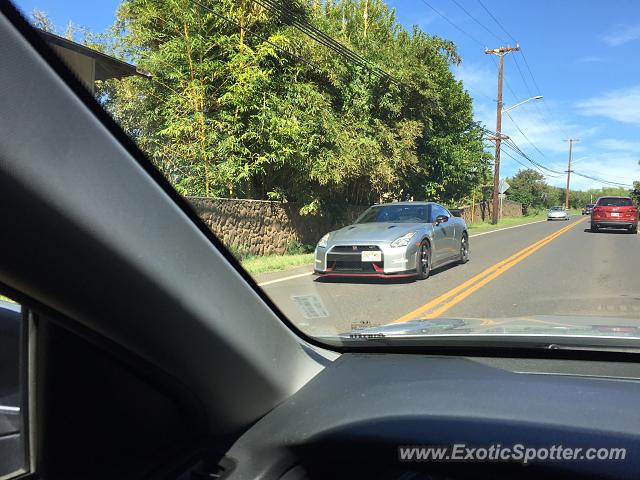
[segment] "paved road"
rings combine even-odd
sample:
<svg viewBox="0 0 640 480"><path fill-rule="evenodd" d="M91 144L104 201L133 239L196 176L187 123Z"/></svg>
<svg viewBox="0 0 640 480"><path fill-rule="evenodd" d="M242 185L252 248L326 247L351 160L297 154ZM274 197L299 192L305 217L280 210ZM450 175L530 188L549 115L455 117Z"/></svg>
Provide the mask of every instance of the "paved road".
<svg viewBox="0 0 640 480"><path fill-rule="evenodd" d="M596 234L589 232L587 218L576 217L569 222L541 222L471 237L471 262L437 270L426 281L350 280L321 281L309 273L311 267L261 277L257 280L288 317L304 331L314 336L348 332L352 329L406 321L419 318L468 318L481 319L488 325L501 318L541 315L578 315L640 320L640 236L614 231Z"/></svg>

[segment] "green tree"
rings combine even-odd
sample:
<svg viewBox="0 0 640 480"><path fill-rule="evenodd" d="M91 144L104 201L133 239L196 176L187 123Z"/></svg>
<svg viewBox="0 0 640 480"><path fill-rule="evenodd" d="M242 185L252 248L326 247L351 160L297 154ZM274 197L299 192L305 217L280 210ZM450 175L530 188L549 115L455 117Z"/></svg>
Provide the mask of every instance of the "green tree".
<svg viewBox="0 0 640 480"><path fill-rule="evenodd" d="M546 183L542 174L536 170L532 169L525 169L517 172L513 177L508 180L510 187L507 193L509 199L519 203L522 205L523 214L527 214L530 208L541 207L546 205L551 192Z"/></svg>
<svg viewBox="0 0 640 480"><path fill-rule="evenodd" d="M346 60L275 17L250 0L203 0L204 9L188 0L125 0L118 9L116 25L103 36L83 32L83 43L134 63L151 76L101 82L96 91L100 101L183 195L229 196L302 202L304 212L336 211L349 203L366 204L383 199L401 198L432 199L453 202L465 200L487 179L491 156L484 152L481 126L474 120L471 99L449 67L461 61L453 43L417 29L406 30L396 21L395 14L382 0L290 1L288 6L373 64L381 65L399 81L392 82Z"/></svg>

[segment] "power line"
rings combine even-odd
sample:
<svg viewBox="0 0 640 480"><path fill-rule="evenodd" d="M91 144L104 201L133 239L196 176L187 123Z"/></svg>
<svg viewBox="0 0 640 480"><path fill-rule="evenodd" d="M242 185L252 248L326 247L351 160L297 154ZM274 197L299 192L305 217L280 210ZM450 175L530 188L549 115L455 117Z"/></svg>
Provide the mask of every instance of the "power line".
<svg viewBox="0 0 640 480"><path fill-rule="evenodd" d="M623 188L633 188L633 186L629 184L626 184L612 181L588 175L574 171L573 170L574 175L577 175L591 180L611 186Z"/></svg>
<svg viewBox="0 0 640 480"><path fill-rule="evenodd" d="M497 35L483 23L474 16L456 0L450 0L454 3L474 21L479 25L486 31L500 42L502 42L502 38ZM517 68L528 92L530 96L533 96L525 79L516 57L514 55L514 59ZM510 35L506 31L494 16L488 11L484 5L480 2L481 6L488 12L491 17L516 44L518 42ZM514 97L517 97L511 88L507 83L508 88ZM495 59L492 58L495 64Z"/></svg>
<svg viewBox="0 0 640 480"><path fill-rule="evenodd" d="M517 158L510 154L508 150L503 150L503 154L504 153L523 167L527 169L531 169L531 165L528 165L524 163ZM533 164L534 169L543 175L550 178L557 178L561 176L559 175L552 175L544 171L537 166L538 165ZM509 148L511 148L510 145Z"/></svg>
<svg viewBox="0 0 640 480"><path fill-rule="evenodd" d="M465 35L477 44L482 47L486 46L476 38L457 25L448 18L443 14L441 13L427 2L427 0L421 0L425 5L446 21L453 27L460 32Z"/></svg>
<svg viewBox="0 0 640 480"><path fill-rule="evenodd" d="M495 33L482 23L475 17L463 6L456 0L450 0L456 5L468 16L476 23L486 31L500 42L503 40L495 34Z"/></svg>
<svg viewBox="0 0 640 480"><path fill-rule="evenodd" d="M477 0L480 5L488 14L494 21L505 34L515 43L517 43L517 41L502 25L486 6L483 4L481 0Z"/></svg>
<svg viewBox="0 0 640 480"><path fill-rule="evenodd" d="M511 120L518 131L522 134L525 139L542 157L546 158L545 154L533 143L519 126L513 118L509 112L506 112L507 115Z"/></svg>
<svg viewBox="0 0 640 480"><path fill-rule="evenodd" d="M283 23L290 25L304 33L312 39L328 48L353 63L370 71L379 77L398 84L402 83L399 80L390 74L373 64L361 55L342 44L313 25L305 18L299 14L291 10L281 3L276 0L251 0L256 4L271 12L276 14Z"/></svg>
<svg viewBox="0 0 640 480"><path fill-rule="evenodd" d="M295 54L271 41L263 36L254 32L253 30L244 28L245 32L254 37L272 46L282 53L293 59L304 63L311 67L321 73L323 70L320 66L310 61L299 55ZM241 29L242 26L234 20L217 12L208 6L201 3L196 0L188 0L193 4L207 11L217 17Z"/></svg>
<svg viewBox="0 0 640 480"><path fill-rule="evenodd" d="M506 29L502 24L480 0L477 0L479 4L505 34L513 41L517 43L517 41ZM539 95L541 91L539 86L534 76L523 50L521 48L520 52L526 68L532 81L533 84ZM532 97L531 91L527 85L527 81L519 66L515 56L514 55L514 60L527 89ZM552 113L545 99L543 97L543 104L547 112L549 121L554 118ZM561 125L560 127L565 136L568 136ZM536 109L541 113L537 104Z"/></svg>
<svg viewBox="0 0 640 480"><path fill-rule="evenodd" d="M521 150L514 142L505 142L505 146L511 149L512 153L516 154L527 160L533 167L541 173L552 178L558 178L563 176L563 172L560 172L549 168L538 162L534 160Z"/></svg>
<svg viewBox="0 0 640 480"><path fill-rule="evenodd" d="M508 139L504 142L514 149L522 156L528 160L528 161L553 174L562 175L565 173L560 171L547 167L543 164L533 159L528 155L520 149L520 148L512 139Z"/></svg>

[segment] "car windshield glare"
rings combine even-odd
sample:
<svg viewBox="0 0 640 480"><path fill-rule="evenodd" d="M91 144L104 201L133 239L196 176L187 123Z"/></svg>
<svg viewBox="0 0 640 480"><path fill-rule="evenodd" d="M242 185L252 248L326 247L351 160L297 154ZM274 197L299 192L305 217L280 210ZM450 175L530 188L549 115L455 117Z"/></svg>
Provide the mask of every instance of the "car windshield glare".
<svg viewBox="0 0 640 480"><path fill-rule="evenodd" d="M413 223L428 222L428 205L388 205L384 206L376 206L369 209L355 221L356 224L369 223L382 223L386 222L403 223Z"/></svg>

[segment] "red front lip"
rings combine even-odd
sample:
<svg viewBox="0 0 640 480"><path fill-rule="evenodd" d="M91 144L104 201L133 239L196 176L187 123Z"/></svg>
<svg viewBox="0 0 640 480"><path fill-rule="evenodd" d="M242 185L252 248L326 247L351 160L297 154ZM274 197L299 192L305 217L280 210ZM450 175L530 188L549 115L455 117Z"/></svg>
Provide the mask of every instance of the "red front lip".
<svg viewBox="0 0 640 480"><path fill-rule="evenodd" d="M362 274L354 273L325 273L315 272L317 276L328 277L365 277L388 278L403 278L412 277L417 275L416 273L400 274L391 274L369 273L360 273Z"/></svg>

